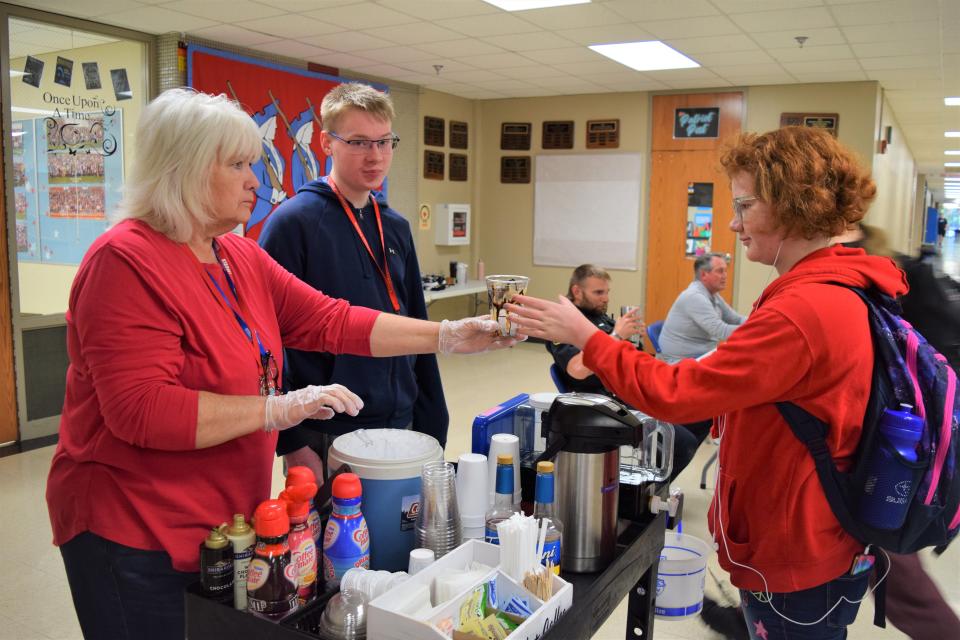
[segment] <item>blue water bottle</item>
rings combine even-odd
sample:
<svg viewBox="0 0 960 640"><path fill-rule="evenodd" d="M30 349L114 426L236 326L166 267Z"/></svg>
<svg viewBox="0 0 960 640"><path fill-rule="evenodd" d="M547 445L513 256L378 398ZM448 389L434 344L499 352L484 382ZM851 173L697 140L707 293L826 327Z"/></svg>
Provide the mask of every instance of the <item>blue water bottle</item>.
<svg viewBox="0 0 960 640"><path fill-rule="evenodd" d="M893 530L901 527L906 517L913 490L915 467L904 465L903 461L917 463L917 447L923 432L924 420L912 413L910 405L901 404L901 411L886 409L879 424L880 437L869 462L866 482L859 506L859 514L862 521L876 529ZM899 457L894 454L893 449L898 453Z"/></svg>
<svg viewBox="0 0 960 640"><path fill-rule="evenodd" d="M352 567L370 569L369 534L366 522L361 511L362 486L359 477L352 473L345 473L334 477L332 489L332 513L325 527L323 545L323 575L328 588L338 586L344 574Z"/></svg>

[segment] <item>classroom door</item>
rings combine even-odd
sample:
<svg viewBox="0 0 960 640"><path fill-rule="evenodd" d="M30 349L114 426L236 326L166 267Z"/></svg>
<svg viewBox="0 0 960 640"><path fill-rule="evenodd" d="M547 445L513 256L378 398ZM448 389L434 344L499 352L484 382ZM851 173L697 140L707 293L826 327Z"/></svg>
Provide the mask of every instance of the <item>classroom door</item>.
<svg viewBox="0 0 960 640"><path fill-rule="evenodd" d="M729 283L722 294L729 303L736 272L734 257L736 236L728 227L732 216L732 199L729 181L720 168L719 161L724 143L741 132L742 93L716 93L655 96L653 100L653 119L650 197L646 275L645 319L647 323L664 319L676 297L693 279L693 263L696 255L707 251L725 253L731 256Z"/></svg>

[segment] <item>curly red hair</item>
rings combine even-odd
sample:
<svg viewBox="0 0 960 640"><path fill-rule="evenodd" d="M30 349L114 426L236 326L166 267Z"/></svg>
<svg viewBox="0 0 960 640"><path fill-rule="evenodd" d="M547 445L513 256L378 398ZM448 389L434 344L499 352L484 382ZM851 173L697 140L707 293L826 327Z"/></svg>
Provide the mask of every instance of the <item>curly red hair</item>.
<svg viewBox="0 0 960 640"><path fill-rule="evenodd" d="M778 224L792 234L797 233L808 239L820 236L834 237L862 219L876 194L876 187L868 172L861 165L853 153L826 131L811 127L790 126L762 134L744 133L722 154L721 164L729 178L743 172L754 176L757 197L772 206Z"/></svg>

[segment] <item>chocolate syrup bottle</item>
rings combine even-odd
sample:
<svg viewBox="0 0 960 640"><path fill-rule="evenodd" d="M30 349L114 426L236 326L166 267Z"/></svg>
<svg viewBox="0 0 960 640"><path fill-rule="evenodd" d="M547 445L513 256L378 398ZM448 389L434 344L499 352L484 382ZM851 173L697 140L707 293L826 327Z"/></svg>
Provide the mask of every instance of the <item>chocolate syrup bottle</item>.
<svg viewBox="0 0 960 640"><path fill-rule="evenodd" d="M207 537L200 545L200 577L204 595L209 598L229 604L233 603L234 583L233 553L231 544L223 532L225 524L218 528L214 528Z"/></svg>
<svg viewBox="0 0 960 640"><path fill-rule="evenodd" d="M285 503L279 500L266 500L258 506L254 516L257 545L247 573L247 603L249 612L277 622L298 608L297 589L298 578L296 566L292 562L288 539L290 524Z"/></svg>

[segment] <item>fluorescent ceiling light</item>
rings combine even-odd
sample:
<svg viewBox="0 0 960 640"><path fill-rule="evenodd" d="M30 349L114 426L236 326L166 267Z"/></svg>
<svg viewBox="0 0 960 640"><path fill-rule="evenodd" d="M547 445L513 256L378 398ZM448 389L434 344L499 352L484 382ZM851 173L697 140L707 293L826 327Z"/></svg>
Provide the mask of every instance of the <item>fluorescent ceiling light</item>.
<svg viewBox="0 0 960 640"><path fill-rule="evenodd" d="M960 155L960 150L947 150L943 153L946 155Z"/></svg>
<svg viewBox="0 0 960 640"><path fill-rule="evenodd" d="M948 138L960 138L960 131L946 131L944 135Z"/></svg>
<svg viewBox="0 0 960 640"><path fill-rule="evenodd" d="M25 72L11 69L9 72L9 76L12 78L15 78L24 76L29 75Z"/></svg>
<svg viewBox="0 0 960 640"><path fill-rule="evenodd" d="M946 167L960 167L960 162L945 162L944 165Z"/></svg>
<svg viewBox="0 0 960 640"><path fill-rule="evenodd" d="M624 43L589 45L590 49L613 60L638 71L646 71L701 67L698 63L660 41L645 41Z"/></svg>
<svg viewBox="0 0 960 640"><path fill-rule="evenodd" d="M960 96L955 97L945 97L944 102L945 106L960 106Z"/></svg>
<svg viewBox="0 0 960 640"><path fill-rule="evenodd" d="M486 2L506 11L519 11L572 5L590 3L592 0L483 0Z"/></svg>

